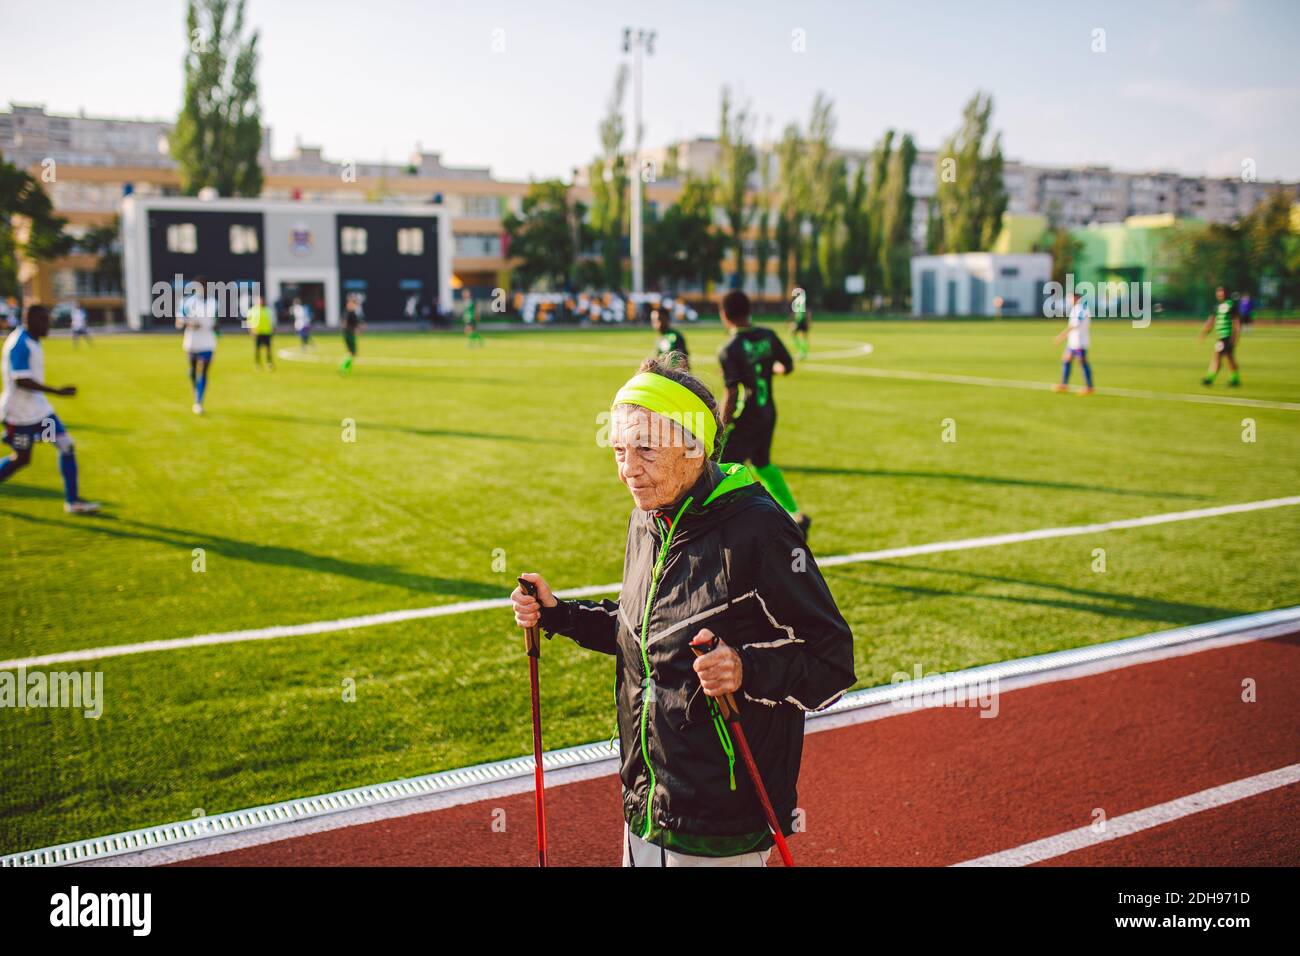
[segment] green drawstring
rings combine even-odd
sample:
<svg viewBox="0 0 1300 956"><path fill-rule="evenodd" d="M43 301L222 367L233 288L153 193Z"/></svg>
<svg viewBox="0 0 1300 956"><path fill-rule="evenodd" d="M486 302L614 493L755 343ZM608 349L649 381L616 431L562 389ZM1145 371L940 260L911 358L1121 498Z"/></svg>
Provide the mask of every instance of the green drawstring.
<svg viewBox="0 0 1300 956"><path fill-rule="evenodd" d="M713 723L720 742L728 761L730 786L732 792L736 789L734 769L735 758L734 747L728 730L715 702L710 698L709 707L713 717Z"/></svg>

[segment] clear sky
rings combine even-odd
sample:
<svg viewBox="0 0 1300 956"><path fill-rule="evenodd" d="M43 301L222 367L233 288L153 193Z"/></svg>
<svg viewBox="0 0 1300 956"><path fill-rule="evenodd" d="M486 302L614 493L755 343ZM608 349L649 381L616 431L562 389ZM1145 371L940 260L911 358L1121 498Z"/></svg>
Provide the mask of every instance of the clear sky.
<svg viewBox="0 0 1300 956"><path fill-rule="evenodd" d="M836 103L839 146L869 147L888 126L911 132L921 147L935 147L957 125L962 105L978 87L992 94L1007 157L1046 165L1107 164L1121 169L1240 175L1242 159L1254 159L1260 179L1300 180L1300 2L1291 0L1133 0L1057 3L1040 0L859 0L851 2L540 0L248 0L248 21L260 32L262 105L275 156L287 155L298 138L334 159L404 161L417 141L452 165L487 165L507 179L566 175L597 152L597 127L620 59L623 26L654 27L659 38L645 71L644 118L647 146L716 131L721 86L751 99L762 133L805 118L816 90L825 90ZM180 103L184 0L56 0L0 0L0 102L43 103L53 112L172 119ZM792 50L796 30L804 31L805 52ZM1098 30L1104 30L1105 52L1093 52Z"/></svg>

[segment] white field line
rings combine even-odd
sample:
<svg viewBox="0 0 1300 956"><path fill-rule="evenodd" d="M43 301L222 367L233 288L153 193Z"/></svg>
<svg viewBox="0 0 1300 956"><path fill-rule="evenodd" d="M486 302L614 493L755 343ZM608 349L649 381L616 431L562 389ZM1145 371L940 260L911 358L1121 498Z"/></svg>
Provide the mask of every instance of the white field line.
<svg viewBox="0 0 1300 956"><path fill-rule="evenodd" d="M963 867L1026 866L1109 841L1123 838L1207 810L1226 805L1276 789L1300 783L1300 763L1286 766L1106 820L1103 831L1098 832L1090 825L954 865Z"/></svg>
<svg viewBox="0 0 1300 956"><path fill-rule="evenodd" d="M990 387L1051 391L1054 386L1052 382L1003 379L945 373L830 365L819 365L813 361L801 364L802 369L820 372ZM1300 403L1286 402L1206 394L1172 393L1101 386L1096 388L1096 394L1139 399L1260 408L1289 411L1300 411Z"/></svg>
<svg viewBox="0 0 1300 956"><path fill-rule="evenodd" d="M480 353L460 358L421 358L360 355L355 361L355 366L430 367L477 368L481 367L504 368L540 368L610 366L622 366L634 371L638 358L649 354L648 348L645 352L623 358L589 358L566 361L562 359L516 359L483 357ZM277 356L286 361L321 364L325 363L334 364L343 356L342 352L326 355L289 349L280 349Z"/></svg>
<svg viewBox="0 0 1300 956"><path fill-rule="evenodd" d="M44 666L75 661L98 660L141 653L327 633L510 607L509 598L494 598L399 610L345 618L92 648L0 661L0 670ZM931 554L961 551L1033 541L1093 534L1300 505L1299 495L1082 525L1050 528L823 557L817 561L821 568ZM590 597L620 591L621 583L585 586L556 592L559 597L570 598Z"/></svg>

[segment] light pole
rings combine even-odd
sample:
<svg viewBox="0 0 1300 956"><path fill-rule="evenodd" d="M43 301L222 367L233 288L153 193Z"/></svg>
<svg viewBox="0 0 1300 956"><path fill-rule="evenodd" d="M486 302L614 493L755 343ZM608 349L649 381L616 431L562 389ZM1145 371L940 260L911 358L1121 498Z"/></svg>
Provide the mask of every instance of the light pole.
<svg viewBox="0 0 1300 956"><path fill-rule="evenodd" d="M641 163L642 125L642 54L653 55L656 32L652 30L625 28L623 35L623 52L633 54L634 151L633 155L630 240L632 269L632 290L635 294L644 292L644 272L642 230L642 181Z"/></svg>

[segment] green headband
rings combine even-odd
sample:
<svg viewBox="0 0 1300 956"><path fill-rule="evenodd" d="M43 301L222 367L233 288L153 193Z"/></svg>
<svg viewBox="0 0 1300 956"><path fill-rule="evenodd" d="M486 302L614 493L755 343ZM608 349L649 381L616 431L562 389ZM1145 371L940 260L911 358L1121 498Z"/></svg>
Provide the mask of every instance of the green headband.
<svg viewBox="0 0 1300 956"><path fill-rule="evenodd" d="M707 457L713 456L717 426L716 417L700 397L684 386L664 376L651 372L639 372L623 385L614 398L613 406L627 404L642 407L670 419L703 443Z"/></svg>

